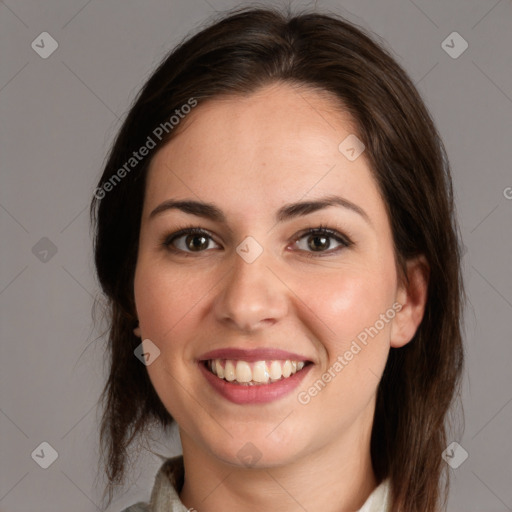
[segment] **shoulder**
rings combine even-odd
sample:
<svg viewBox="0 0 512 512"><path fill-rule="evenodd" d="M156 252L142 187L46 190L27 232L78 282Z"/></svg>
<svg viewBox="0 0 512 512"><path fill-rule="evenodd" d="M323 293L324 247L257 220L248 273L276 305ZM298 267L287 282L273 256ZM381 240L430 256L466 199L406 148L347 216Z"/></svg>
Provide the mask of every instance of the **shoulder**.
<svg viewBox="0 0 512 512"><path fill-rule="evenodd" d="M361 509L359 509L359 512L391 512L391 483L390 479L386 479L378 485L371 494Z"/></svg>
<svg viewBox="0 0 512 512"><path fill-rule="evenodd" d="M183 457L181 455L168 459L166 459L157 472L154 482L149 503L139 502L124 509L120 512L181 512L186 510L181 502L179 498L179 492L183 486L184 474Z"/></svg>
<svg viewBox="0 0 512 512"><path fill-rule="evenodd" d="M120 512L149 512L149 506L147 503L139 502L133 505L132 505L127 508L124 509Z"/></svg>

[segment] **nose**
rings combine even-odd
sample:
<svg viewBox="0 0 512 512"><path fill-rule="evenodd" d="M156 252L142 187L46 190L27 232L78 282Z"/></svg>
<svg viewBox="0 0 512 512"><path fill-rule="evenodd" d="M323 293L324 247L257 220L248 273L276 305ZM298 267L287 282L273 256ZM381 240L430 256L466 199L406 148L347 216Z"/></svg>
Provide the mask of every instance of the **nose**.
<svg viewBox="0 0 512 512"><path fill-rule="evenodd" d="M241 332L252 332L277 323L286 315L288 310L287 289L283 282L269 266L264 252L260 257L251 263L248 263L237 254L233 255L234 261L232 266L222 281L220 291L217 296L214 305L214 312L218 321Z"/></svg>

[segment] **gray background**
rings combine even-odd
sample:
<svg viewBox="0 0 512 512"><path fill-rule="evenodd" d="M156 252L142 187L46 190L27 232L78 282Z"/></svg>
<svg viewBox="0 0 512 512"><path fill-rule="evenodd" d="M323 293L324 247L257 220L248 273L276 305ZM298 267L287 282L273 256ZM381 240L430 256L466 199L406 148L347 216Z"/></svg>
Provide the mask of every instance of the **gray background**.
<svg viewBox="0 0 512 512"><path fill-rule="evenodd" d="M1 74L0 85L2 187L0 194L0 216L2 251L0 282L1 333L0 458L0 512L95 511L100 502L101 476L97 476L97 400L104 380L104 341L96 339L104 326L100 319L92 323L92 307L99 290L94 277L87 207L110 144L139 87L167 51L216 11L233 7L241 2L220 0L124 1L75 0L27 1L0 1ZM317 2L319 9L331 9L377 34L414 79L437 123L451 159L459 218L465 246L464 271L469 300L466 323L467 368L464 383L465 434L458 441L470 455L458 469L450 469L453 479L449 511L512 511L512 430L511 339L512 293L511 264L512 172L512 4L510 0L385 0L342 0L335 2ZM148 453L132 464L128 486L108 510L114 512L140 499L147 499L160 460ZM60 45L51 56L43 60L30 44L46 30ZM468 42L468 49L454 60L440 44L455 30ZM30 455L45 441L57 451L58 459L47 469L42 469ZM178 438L162 440L156 434L155 449L169 456L180 451ZM313 6L312 2L291 2L292 7Z"/></svg>

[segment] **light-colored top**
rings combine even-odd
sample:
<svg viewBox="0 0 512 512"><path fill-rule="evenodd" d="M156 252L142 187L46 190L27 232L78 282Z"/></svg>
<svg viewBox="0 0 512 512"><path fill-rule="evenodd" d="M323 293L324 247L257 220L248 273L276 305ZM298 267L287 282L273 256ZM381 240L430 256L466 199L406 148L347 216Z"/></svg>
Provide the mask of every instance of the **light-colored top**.
<svg viewBox="0 0 512 512"><path fill-rule="evenodd" d="M125 509L121 512L185 512L192 511L195 509L188 509L184 506L179 497L179 493L183 485L184 479L184 473L183 458L181 455L176 457L168 459L163 463L156 476L149 504L140 502ZM371 494L363 506L358 512L390 512L390 489L389 480L385 480Z"/></svg>

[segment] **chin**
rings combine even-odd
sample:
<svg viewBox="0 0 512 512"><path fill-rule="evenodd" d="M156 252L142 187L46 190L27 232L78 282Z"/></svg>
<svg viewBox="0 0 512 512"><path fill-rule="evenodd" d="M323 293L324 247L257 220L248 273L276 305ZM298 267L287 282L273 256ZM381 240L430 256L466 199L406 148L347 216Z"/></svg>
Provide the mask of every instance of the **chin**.
<svg viewBox="0 0 512 512"><path fill-rule="evenodd" d="M281 434L278 436L268 436L270 429L262 429L261 433L252 431L246 435L240 434L233 432L233 436L228 439L223 438L223 442L216 441L212 443L209 450L213 456L225 463L240 468L245 467L249 469L264 469L282 466L295 462L302 452L299 447L300 443L285 434Z"/></svg>

